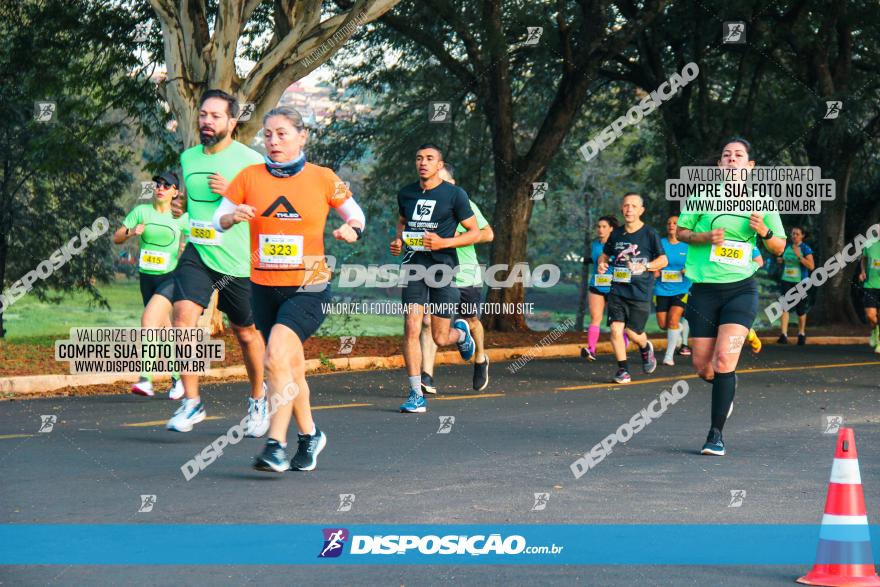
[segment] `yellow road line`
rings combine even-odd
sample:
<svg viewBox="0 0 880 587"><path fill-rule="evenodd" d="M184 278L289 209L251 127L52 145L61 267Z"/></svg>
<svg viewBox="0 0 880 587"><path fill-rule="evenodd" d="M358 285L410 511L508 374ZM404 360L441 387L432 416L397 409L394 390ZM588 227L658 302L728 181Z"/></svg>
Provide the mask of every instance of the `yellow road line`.
<svg viewBox="0 0 880 587"><path fill-rule="evenodd" d="M0 440L9 439L31 437L34 435L32 434L9 434L7 435L0 435Z"/></svg>
<svg viewBox="0 0 880 587"><path fill-rule="evenodd" d="M493 394L481 394L469 395L455 396L433 397L431 401L446 401L463 400L485 398L502 397L506 394L502 393L497 393Z"/></svg>
<svg viewBox="0 0 880 587"><path fill-rule="evenodd" d="M344 404L321 406L313 406L311 410L336 409L345 408L360 407L364 407L374 405L369 403L352 403L350 404Z"/></svg>
<svg viewBox="0 0 880 587"><path fill-rule="evenodd" d="M166 419L164 420L158 420L145 422L131 423L121 425L124 427L146 427L162 425L166 424L169 421ZM216 420L225 419L221 416L209 416L204 419L207 420Z"/></svg>
<svg viewBox="0 0 880 587"><path fill-rule="evenodd" d="M819 365L809 365L790 367L777 367L745 369L736 371L737 374L743 374L769 372L822 369L861 366L880 365L880 361L869 361L871 362L849 363L842 363ZM685 379L696 379L698 376L694 374L689 375L665 377L640 380L635 380L628 384L620 384L611 382L578 386L560 387L555 389L555 391L569 391L591 389L614 387L625 387L637 384L641 384L674 381Z"/></svg>

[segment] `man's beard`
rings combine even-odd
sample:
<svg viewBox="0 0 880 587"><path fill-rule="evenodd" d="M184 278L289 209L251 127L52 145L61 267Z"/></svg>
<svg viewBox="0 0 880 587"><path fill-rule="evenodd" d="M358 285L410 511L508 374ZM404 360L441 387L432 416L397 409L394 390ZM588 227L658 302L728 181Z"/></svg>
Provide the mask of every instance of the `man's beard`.
<svg viewBox="0 0 880 587"><path fill-rule="evenodd" d="M212 146L216 144L225 138L226 138L227 134L228 133L220 131L216 131L213 135L200 131L200 141L203 146Z"/></svg>

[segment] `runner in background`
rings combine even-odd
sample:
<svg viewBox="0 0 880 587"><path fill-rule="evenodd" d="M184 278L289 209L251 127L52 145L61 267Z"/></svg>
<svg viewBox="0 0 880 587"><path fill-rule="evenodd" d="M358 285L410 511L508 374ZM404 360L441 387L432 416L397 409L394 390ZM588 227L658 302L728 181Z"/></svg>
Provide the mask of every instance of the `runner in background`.
<svg viewBox="0 0 880 587"><path fill-rule="evenodd" d="M815 266L812 249L804 241L805 232L802 227L796 226L790 230L790 239L782 255L776 261L783 264L783 269L780 284L780 296L784 296L803 279L807 278ZM805 330L810 301L807 296L803 296L795 307L798 318L798 345L804 345L806 341ZM776 343L788 344L787 334L790 315L788 311L783 311L781 318L780 327L781 333Z"/></svg>
<svg viewBox="0 0 880 587"><path fill-rule="evenodd" d="M596 348L600 335L600 326L605 310L607 296L611 289L612 275L610 266L604 274L597 273L598 260L609 237L614 229L618 228L619 224L616 218L612 216L603 216L598 219L595 229L598 237L591 242L591 273L589 277L588 295L588 306L590 317L590 324L588 328L587 346L581 349L581 357L590 361L596 361ZM628 347L628 339L624 342Z"/></svg>
<svg viewBox="0 0 880 587"><path fill-rule="evenodd" d="M762 239L770 253L781 254L785 248L784 231L779 214L774 212L766 215L739 213L703 213L684 211L678 219L678 238L689 244L686 271L693 284L690 291L686 313L692 329L693 364L697 374L712 385L710 429L700 454L723 456L727 454L721 432L732 411L737 382L735 371L741 351L758 311L758 288L754 275L759 266L753 260L756 237ZM717 165L724 168L751 169L755 164L750 143L744 139L737 138L726 141Z"/></svg>
<svg viewBox="0 0 880 587"><path fill-rule="evenodd" d="M875 241L864 249L863 255L860 261L860 269L859 280L863 286L863 298L866 317L871 328L870 343L875 353L880 354L880 326L878 326L878 307L880 307L880 241Z"/></svg>
<svg viewBox="0 0 880 587"><path fill-rule="evenodd" d="M173 274L178 262L178 257L189 230L187 214L175 219L171 211L171 202L179 196L179 179L173 171L168 171L152 178L155 183L155 190L152 203L139 205L131 210L113 236L113 243L122 244L133 237L139 237L139 275L142 298L145 308L141 318L141 327L146 328L170 327L174 285ZM154 396L152 369L146 369L140 375L139 381L131 385L131 393L150 397ZM168 393L170 399L180 399L184 392L179 373L173 372Z"/></svg>
<svg viewBox="0 0 880 587"><path fill-rule="evenodd" d="M329 302L331 273L324 256L324 230L330 209L335 210L343 222L332 234L336 240L353 243L361 237L366 218L346 186L331 169L308 163L303 150L308 134L300 112L288 107L277 107L263 117L263 140L268 153L264 164L251 166L241 171L228 187L213 219L218 230L225 231L240 223L250 223L250 252L252 297L257 328L266 342L264 370L274 411L264 451L255 459L254 468L263 471L282 472L287 470L310 471L316 469L318 456L327 443L327 435L317 428L312 415L309 388L305 376L304 342L317 331L325 317L325 305ZM297 452L291 460L287 453L287 434L292 416L299 431ZM294 396L290 402L284 396Z"/></svg>
<svg viewBox="0 0 880 587"><path fill-rule="evenodd" d="M475 345L473 383L473 389L480 391L487 387L489 380L488 370L489 360L484 351L484 330L479 318L479 307L481 302L483 285L480 267L474 244L456 248L459 270L455 279L455 285L460 291L460 305L457 315L468 322ZM432 338L430 315L424 314L420 339L422 358L421 388L423 393L436 394L437 390L433 378L433 369L437 347ZM470 199L470 205L477 220L480 236L475 244L492 242L494 235L491 227L474 201ZM442 180L456 186L452 166L444 161L444 166L439 173ZM459 223L455 234L461 234L467 231Z"/></svg>
<svg viewBox="0 0 880 587"><path fill-rule="evenodd" d="M676 235L678 215L671 215L666 222L667 236L660 240L669 264L661 270L655 272L654 301L658 326L667 333L667 346L663 361L663 365L674 366L673 358L676 348L683 344L680 321L684 313L691 284L685 273L685 266L688 248L687 244L679 241Z"/></svg>
<svg viewBox="0 0 880 587"><path fill-rule="evenodd" d="M613 269L612 285L608 298L608 322L611 328L611 341L618 364L618 369L613 379L616 383L627 383L631 381L624 338L624 330L639 347L644 373L651 373L657 368L652 344L644 331L650 312L650 302L654 279L654 272L665 268L667 261L659 236L655 230L640 220L645 210L643 197L631 191L623 196L621 209L625 224L612 231L598 260L597 271L601 274L606 272L610 265Z"/></svg>

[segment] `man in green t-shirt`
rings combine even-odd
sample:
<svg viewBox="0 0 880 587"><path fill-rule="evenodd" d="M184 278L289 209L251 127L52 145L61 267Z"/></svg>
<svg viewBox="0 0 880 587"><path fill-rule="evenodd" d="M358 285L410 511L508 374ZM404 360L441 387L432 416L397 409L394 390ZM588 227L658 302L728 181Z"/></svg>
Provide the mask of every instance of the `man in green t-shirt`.
<svg viewBox="0 0 880 587"><path fill-rule="evenodd" d="M880 326L878 326L878 307L880 307L880 241L874 241L864 249L863 255L860 261L860 269L859 280L863 283L864 299L864 305L866 317L872 329L870 343L876 353L880 354Z"/></svg>
<svg viewBox="0 0 880 587"><path fill-rule="evenodd" d="M484 331L479 318L479 308L482 295L482 284L481 270L474 245L456 248L458 264L458 272L455 278L455 286L461 292L458 316L468 321L475 344L473 386L474 390L482 390L487 387L489 378L488 373L489 360L484 351ZM425 314L420 335L420 344L422 352L422 362L421 385L423 393L436 394L436 387L433 380L433 368L437 347L432 338L430 316ZM491 242L495 237L491 227L476 204L470 199L470 206L477 220L480 236L475 244ZM445 167L439 173L442 180L455 184L452 165L445 163ZM456 233L463 233L467 230L459 223Z"/></svg>
<svg viewBox="0 0 880 587"><path fill-rule="evenodd" d="M263 380L264 341L254 325L250 289L250 246L249 223L241 223L222 233L213 226L213 216L229 183L244 167L265 163L261 154L232 139L238 116L238 102L234 96L220 90L209 90L201 96L198 121L201 143L184 151L180 158L186 193L186 204L190 227L190 241L180 258L175 275L174 310L174 327L192 328L196 326L199 316L208 307L214 290L218 292L218 308L225 313L240 344L252 388L245 428L245 436L260 437L270 426ZM182 380L186 395L181 406L167 424L169 430L187 432L207 417L199 394L198 375L182 374Z"/></svg>

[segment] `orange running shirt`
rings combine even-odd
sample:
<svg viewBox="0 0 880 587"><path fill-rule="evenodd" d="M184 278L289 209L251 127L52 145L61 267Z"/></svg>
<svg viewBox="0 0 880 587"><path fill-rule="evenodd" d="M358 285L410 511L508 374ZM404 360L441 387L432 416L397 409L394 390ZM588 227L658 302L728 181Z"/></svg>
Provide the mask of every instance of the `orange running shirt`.
<svg viewBox="0 0 880 587"><path fill-rule="evenodd" d="M224 195L233 203L253 206L256 210L254 219L250 221L251 282L267 286L295 286L318 284L329 281L332 275L324 256L324 230L330 208L337 208L353 195L346 186L331 169L307 163L301 171L292 177L282 178L273 176L262 163L246 167L235 177Z"/></svg>

